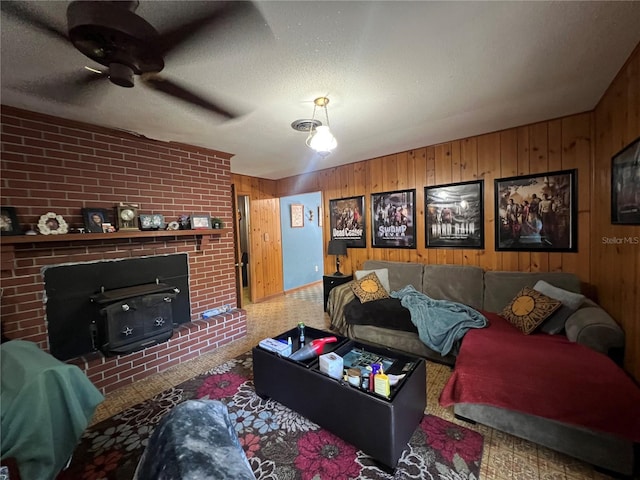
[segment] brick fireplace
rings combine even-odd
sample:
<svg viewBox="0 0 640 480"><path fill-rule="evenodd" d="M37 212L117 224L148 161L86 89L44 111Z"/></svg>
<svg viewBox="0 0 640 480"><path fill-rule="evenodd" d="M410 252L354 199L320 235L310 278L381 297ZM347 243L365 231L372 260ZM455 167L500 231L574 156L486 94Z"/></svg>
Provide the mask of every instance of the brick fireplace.
<svg viewBox="0 0 640 480"><path fill-rule="evenodd" d="M140 203L140 213L162 213L169 222L183 214L204 213L221 218L226 227L232 225L230 173L230 154L182 144L161 142L109 129L2 106L1 205L16 207L19 222L24 228L35 227L40 216L51 211L63 217L72 229L83 226L81 208L86 207L112 209L119 202ZM21 339L35 342L44 350L50 350L45 303L44 272L51 266L186 253L188 260L191 320L177 326L169 340L131 354L106 357L100 352L93 352L68 360L82 368L94 384L104 393L200 355L246 335L246 314L238 309L204 320L200 319L203 311L227 304L236 307L234 244L231 228L226 228L218 234L204 237L196 235L122 236L91 238L91 234L78 234L69 240L56 241L55 235L37 241L13 244L3 237L0 281L3 291L0 309L3 335L11 339Z"/></svg>

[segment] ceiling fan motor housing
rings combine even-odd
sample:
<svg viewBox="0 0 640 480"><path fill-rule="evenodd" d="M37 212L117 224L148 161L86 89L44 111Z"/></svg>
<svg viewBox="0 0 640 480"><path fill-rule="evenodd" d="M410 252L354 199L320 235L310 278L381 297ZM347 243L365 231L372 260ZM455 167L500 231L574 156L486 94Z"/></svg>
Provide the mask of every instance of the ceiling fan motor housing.
<svg viewBox="0 0 640 480"><path fill-rule="evenodd" d="M158 41L159 35L153 26L133 12L138 2L102 2L72 1L67 10L68 34L75 47L86 56L99 63L110 68L109 79L118 86L133 87L133 76L149 72L160 72L164 67L163 57L154 50L154 42Z"/></svg>
<svg viewBox="0 0 640 480"><path fill-rule="evenodd" d="M219 116L230 119L238 117L240 113L231 111L224 106L194 91L188 86L159 74L165 67L164 56L176 48L192 42L194 37L212 39L214 29L241 28L248 26L264 37L272 38L272 32L263 16L252 1L202 2L208 8L187 8L186 15L178 15L158 33L156 28L136 13L140 0L74 0L69 3L67 9L67 32L62 29L38 8L33 11L25 0L0 1L2 5L3 21L5 13L30 28L58 41L69 42L84 55L108 69L97 69L84 65L95 74L91 76L83 70L61 81L60 86L64 97L70 102L77 101L80 89L98 82L104 86L106 78L118 86L133 87L136 74L140 78L138 83L189 105L198 107ZM45 95L50 95L48 86ZM59 93L54 99L60 98Z"/></svg>

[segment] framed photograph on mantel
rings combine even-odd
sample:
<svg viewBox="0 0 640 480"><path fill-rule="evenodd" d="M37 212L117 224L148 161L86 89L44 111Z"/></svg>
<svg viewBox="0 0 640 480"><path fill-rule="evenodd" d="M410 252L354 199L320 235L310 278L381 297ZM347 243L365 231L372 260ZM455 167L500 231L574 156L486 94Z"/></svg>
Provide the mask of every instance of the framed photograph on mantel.
<svg viewBox="0 0 640 480"><path fill-rule="evenodd" d="M107 209L94 207L87 207L81 209L86 232L91 233L105 233L104 224L110 225L112 224L111 211Z"/></svg>
<svg viewBox="0 0 640 480"><path fill-rule="evenodd" d="M484 228L483 179L460 183L425 187L425 213L426 217L425 228L426 248L451 248L484 249Z"/></svg>
<svg viewBox="0 0 640 480"><path fill-rule="evenodd" d="M415 207L416 189L371 194L372 223L373 227L372 246L382 248L416 248L416 236L415 227L416 221Z"/></svg>
<svg viewBox="0 0 640 480"><path fill-rule="evenodd" d="M190 217L191 228L196 230L201 229L212 229L211 218L209 214L192 213Z"/></svg>
<svg viewBox="0 0 640 480"><path fill-rule="evenodd" d="M611 224L640 225L640 137L612 157L611 203Z"/></svg>
<svg viewBox="0 0 640 480"><path fill-rule="evenodd" d="M495 249L506 251L526 251L573 252L577 251L577 217L576 170L566 170L499 179L495 179Z"/></svg>
<svg viewBox="0 0 640 480"><path fill-rule="evenodd" d="M18 219L15 207L7 206L0 206L0 235L18 235L22 234L22 232Z"/></svg>
<svg viewBox="0 0 640 480"><path fill-rule="evenodd" d="M346 242L348 248L366 248L366 222L364 206L364 196L355 196L338 199L332 199L329 201L331 240L340 240Z"/></svg>

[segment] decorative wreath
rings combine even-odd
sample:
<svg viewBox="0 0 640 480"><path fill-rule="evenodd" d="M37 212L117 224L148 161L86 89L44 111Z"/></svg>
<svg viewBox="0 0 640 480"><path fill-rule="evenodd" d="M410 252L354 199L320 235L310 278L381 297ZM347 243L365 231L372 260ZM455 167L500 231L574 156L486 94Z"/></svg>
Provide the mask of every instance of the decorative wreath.
<svg viewBox="0 0 640 480"><path fill-rule="evenodd" d="M55 234L64 234L68 233L68 225L62 216L57 214L53 212L48 212L40 217L38 224L38 229L40 233L44 235Z"/></svg>

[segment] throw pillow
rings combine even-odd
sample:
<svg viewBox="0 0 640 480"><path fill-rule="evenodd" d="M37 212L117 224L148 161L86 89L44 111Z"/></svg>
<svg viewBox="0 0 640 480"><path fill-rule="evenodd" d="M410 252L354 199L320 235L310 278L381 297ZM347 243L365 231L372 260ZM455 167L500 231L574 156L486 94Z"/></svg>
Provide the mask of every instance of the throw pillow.
<svg viewBox="0 0 640 480"><path fill-rule="evenodd" d="M517 328L525 334L533 332L539 325L559 308L563 303L545 295L529 287L524 287L516 296L503 310L501 315L505 318Z"/></svg>
<svg viewBox="0 0 640 480"><path fill-rule="evenodd" d="M389 295L387 291L381 283L375 272L371 272L363 277L359 280L354 280L351 287L354 293L360 300L363 303L384 298L389 298Z"/></svg>
<svg viewBox="0 0 640 480"><path fill-rule="evenodd" d="M562 306L555 312L541 325L540 330L546 333L553 334L557 334L563 331L567 318L579 308L585 300L585 296L580 294L568 291L554 286L540 279L532 288L537 291L562 302Z"/></svg>
<svg viewBox="0 0 640 480"><path fill-rule="evenodd" d="M355 273L355 279L359 280L370 273L375 272L384 288L389 292L391 291L389 281L389 275L387 267L382 269L364 270L357 270Z"/></svg>

